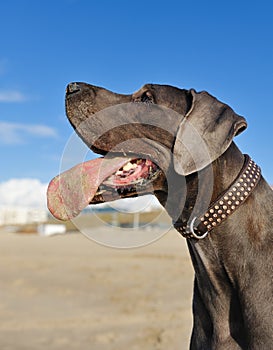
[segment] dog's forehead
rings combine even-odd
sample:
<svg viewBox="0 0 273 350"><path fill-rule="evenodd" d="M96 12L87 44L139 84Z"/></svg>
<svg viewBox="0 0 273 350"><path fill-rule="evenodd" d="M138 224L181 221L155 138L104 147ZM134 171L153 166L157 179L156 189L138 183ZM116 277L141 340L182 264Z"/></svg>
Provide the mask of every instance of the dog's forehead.
<svg viewBox="0 0 273 350"><path fill-rule="evenodd" d="M158 84L148 83L144 85L140 88L140 89L132 94L133 98L137 98L148 91L149 91L156 97L162 100L174 100L180 98L184 98L185 94L189 94L189 90L169 85L162 84Z"/></svg>
<svg viewBox="0 0 273 350"><path fill-rule="evenodd" d="M135 100L142 99L142 96L146 94L150 98L152 99L153 103L166 107L184 116L190 109L192 105L192 97L191 90L184 89L169 85L148 83L142 86L139 90L132 94L132 99Z"/></svg>
<svg viewBox="0 0 273 350"><path fill-rule="evenodd" d="M143 93L147 91L160 92L164 92L168 93L169 92L171 93L172 90L180 91L182 90L178 88L170 85L159 84L147 83L140 88L140 89L133 93L133 95L138 95Z"/></svg>
<svg viewBox="0 0 273 350"><path fill-rule="evenodd" d="M152 86L152 84L146 84L144 85L138 90L133 93L132 96L133 99L136 98L140 97L142 94L150 90Z"/></svg>

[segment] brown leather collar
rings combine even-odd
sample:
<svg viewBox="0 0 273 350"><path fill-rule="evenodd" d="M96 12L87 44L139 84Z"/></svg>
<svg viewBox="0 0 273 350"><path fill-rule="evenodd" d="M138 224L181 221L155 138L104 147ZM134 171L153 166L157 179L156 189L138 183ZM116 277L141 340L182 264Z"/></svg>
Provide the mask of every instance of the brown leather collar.
<svg viewBox="0 0 273 350"><path fill-rule="evenodd" d="M261 168L247 155L245 155L245 160L244 165L239 175L229 188L214 201L203 215L198 217L194 217L189 223L178 221L174 223L174 227L186 238L190 238L201 239L205 238L210 231L221 224L225 220L238 208L242 205L252 192L260 180L261 174Z"/></svg>

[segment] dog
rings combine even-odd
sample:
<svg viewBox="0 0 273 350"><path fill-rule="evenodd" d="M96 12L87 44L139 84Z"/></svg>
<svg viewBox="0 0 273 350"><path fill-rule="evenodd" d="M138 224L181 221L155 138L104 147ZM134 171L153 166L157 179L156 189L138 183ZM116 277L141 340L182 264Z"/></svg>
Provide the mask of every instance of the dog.
<svg viewBox="0 0 273 350"><path fill-rule="evenodd" d="M66 91L66 112L71 125L86 144L95 152L105 157L77 166L53 179L48 188L48 206L53 215L62 220L73 218L87 205L123 198L153 193L171 217L175 228L186 238L195 273L193 304L194 321L190 345L191 350L233 350L237 349L252 350L273 349L273 271L272 267L273 231L271 227L273 219L273 192L262 176L260 168L249 156L243 155L234 142L234 137L246 129L247 125L245 118L235 113L230 107L204 91L200 92L165 85L147 84L133 94L124 95L84 83L70 83Z"/></svg>

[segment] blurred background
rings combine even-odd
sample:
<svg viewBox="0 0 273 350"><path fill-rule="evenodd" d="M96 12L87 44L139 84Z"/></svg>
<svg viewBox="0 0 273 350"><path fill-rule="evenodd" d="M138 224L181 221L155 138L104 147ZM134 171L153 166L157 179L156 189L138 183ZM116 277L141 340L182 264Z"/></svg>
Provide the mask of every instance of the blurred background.
<svg viewBox="0 0 273 350"><path fill-rule="evenodd" d="M153 198L144 199L85 213L81 226L86 224L99 236L119 234L120 230L125 228L128 235L141 235L147 243L165 236L154 244L135 250L120 251L99 246L76 233L80 227L70 222L64 225L51 220L46 207L46 189L49 182L59 172L62 161L71 166L81 161L76 152L63 159L67 145L74 133L65 116L64 97L66 84L73 81L83 81L122 93L132 93L146 83L168 84L183 88L194 88L198 91L206 90L247 118L249 128L235 140L243 152L248 154L261 166L267 182L273 184L272 139L273 119L273 44L272 1L249 2L232 0L226 3L214 1L143 1L133 2L122 0L111 1L65 0L9 0L0 4L0 157L1 161L0 184L0 319L0 345L1 349L78 349L179 349L188 349L191 324L191 296L193 275L184 241L171 229L170 221ZM88 159L94 158L94 154L86 150Z"/></svg>
<svg viewBox="0 0 273 350"><path fill-rule="evenodd" d="M250 154L263 169L263 173L269 183L273 182L273 166L271 161L273 116L273 51L272 42L273 28L271 17L273 4L269 1L254 3L232 1L221 5L215 1L202 2L169 1L167 5L164 1L140 1L136 4L126 1L106 1L64 0L52 1L12 0L1 5L0 96L0 154L2 162L0 178L0 206L37 208L45 205L45 191L48 183L59 171L65 148L72 134L72 129L65 116L64 99L66 85L72 81L83 81L122 93L132 93L148 82L173 85L183 88L194 88L198 91L206 90L228 104L238 113L246 117L249 127L237 140L242 151ZM67 161L70 166L80 162L75 151ZM89 158L95 157L90 151Z"/></svg>

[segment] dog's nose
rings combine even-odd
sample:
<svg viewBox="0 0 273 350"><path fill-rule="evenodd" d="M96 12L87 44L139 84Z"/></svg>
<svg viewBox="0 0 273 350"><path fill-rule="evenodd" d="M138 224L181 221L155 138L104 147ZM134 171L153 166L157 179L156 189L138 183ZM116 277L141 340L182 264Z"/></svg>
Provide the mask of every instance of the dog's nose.
<svg viewBox="0 0 273 350"><path fill-rule="evenodd" d="M72 94L81 90L79 84L74 82L69 84L68 84L66 89L66 93L67 95Z"/></svg>

